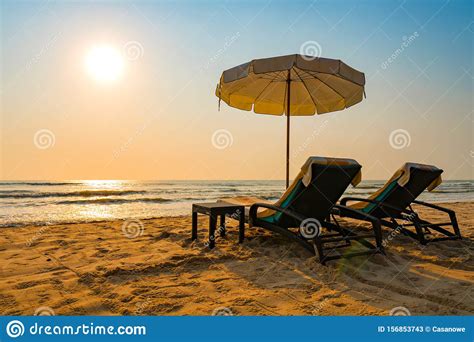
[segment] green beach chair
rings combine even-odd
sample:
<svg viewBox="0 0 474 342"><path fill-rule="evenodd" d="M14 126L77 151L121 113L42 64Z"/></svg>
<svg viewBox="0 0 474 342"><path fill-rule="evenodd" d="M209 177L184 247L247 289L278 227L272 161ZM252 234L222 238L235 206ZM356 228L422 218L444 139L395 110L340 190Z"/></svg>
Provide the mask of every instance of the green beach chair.
<svg viewBox="0 0 474 342"><path fill-rule="evenodd" d="M383 252L381 229L379 220L369 214L348 208L342 207L336 204L339 199L350 184L357 185L361 180L361 165L354 160L350 159L315 157L310 157L303 166L300 172L291 185L276 203L270 204L253 199L245 201L241 198L222 199L226 202L243 204L249 206L246 212L246 218L250 227L261 227L284 236L298 243L309 251L319 256L319 261L323 264L329 260L374 254ZM341 226L333 215L336 208L338 212L343 212L345 216L370 222L373 230L360 234L352 229ZM352 242L358 242L363 251L352 251ZM344 253L341 248L351 248L350 252ZM372 238L375 244L366 240Z"/></svg>
<svg viewBox="0 0 474 342"><path fill-rule="evenodd" d="M442 182L441 178L442 170L434 166L414 163L405 163L386 183L383 187L373 194L368 198L346 197L341 200L340 204L345 207L365 213L380 219L382 225L389 227L415 239L424 244L435 241L453 240L462 238L454 211L440 206L416 200L417 197L425 190L431 191L437 187ZM417 212L413 209L412 204L416 204L446 213L449 216L450 222L435 223L429 222L421 218ZM444 226L452 226L453 232L448 231ZM352 202L357 201L354 204L347 206L348 202ZM408 223L400 223L396 220L402 220ZM430 237L435 233L437 237Z"/></svg>

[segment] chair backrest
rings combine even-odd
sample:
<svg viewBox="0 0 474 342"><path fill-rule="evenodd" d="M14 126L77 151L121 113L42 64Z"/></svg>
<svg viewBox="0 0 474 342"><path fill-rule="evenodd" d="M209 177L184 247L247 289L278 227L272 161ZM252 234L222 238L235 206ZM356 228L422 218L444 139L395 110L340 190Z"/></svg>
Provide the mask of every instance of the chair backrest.
<svg viewBox="0 0 474 342"><path fill-rule="evenodd" d="M328 217L331 209L336 203L349 185L360 171L361 166L356 162L346 165L335 165L311 164L311 183L306 187L300 179L292 192L288 197L281 205L281 207L287 208L295 212L308 218L314 218L318 220L323 220ZM274 222L283 227L298 227L298 223L284 215L278 215L278 219Z"/></svg>
<svg viewBox="0 0 474 342"><path fill-rule="evenodd" d="M426 189L440 176L443 170L435 168L429 169L421 167L411 166L410 177L408 181L405 185L401 186L398 181L398 178L391 181L384 186L386 189L379 194L375 199L396 208L396 209L379 208L375 205L368 205L365 211L376 217L382 218L385 217L392 216L396 217L405 209Z"/></svg>

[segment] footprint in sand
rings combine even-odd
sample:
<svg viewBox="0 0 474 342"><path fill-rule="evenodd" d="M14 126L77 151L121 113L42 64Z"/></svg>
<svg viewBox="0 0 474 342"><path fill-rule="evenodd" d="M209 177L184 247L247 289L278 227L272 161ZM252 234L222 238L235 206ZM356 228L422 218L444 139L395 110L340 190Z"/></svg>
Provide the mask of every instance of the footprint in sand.
<svg viewBox="0 0 474 342"><path fill-rule="evenodd" d="M15 288L18 289L25 289L33 287L39 285L47 283L44 281L26 281L28 282L23 282L16 285Z"/></svg>
<svg viewBox="0 0 474 342"><path fill-rule="evenodd" d="M14 296L8 294L0 293L0 309L1 307L0 313L1 315L12 314L11 310L13 310L17 308L18 304L18 302L16 301Z"/></svg>
<svg viewBox="0 0 474 342"><path fill-rule="evenodd" d="M69 305L74 303L78 301L80 299L76 298L68 298L60 302L58 306L60 307Z"/></svg>
<svg viewBox="0 0 474 342"><path fill-rule="evenodd" d="M344 307L348 305L346 303L338 302L333 302L335 303L330 303L334 306L339 307Z"/></svg>

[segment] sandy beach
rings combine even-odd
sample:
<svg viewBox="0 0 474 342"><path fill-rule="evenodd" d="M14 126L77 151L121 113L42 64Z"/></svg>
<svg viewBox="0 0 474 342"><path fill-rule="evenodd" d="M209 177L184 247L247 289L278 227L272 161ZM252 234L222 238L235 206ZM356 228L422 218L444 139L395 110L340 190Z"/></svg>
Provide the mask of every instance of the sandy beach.
<svg viewBox="0 0 474 342"><path fill-rule="evenodd" d="M217 239L215 249L209 250L204 244L207 233L207 218L200 218L199 241L190 242L191 216L184 216L142 220L143 228L139 236L129 238L122 230L125 221L105 221L92 223L2 228L0 236L0 314L5 315L25 315L53 313L57 315L210 315L216 312L237 315L388 315L393 308L404 307L413 315L468 315L474 313L474 297L472 290L474 282L473 240L474 236L474 202L444 204L456 211L464 240L439 242L423 246L404 236L397 236L387 245L387 256L379 255L329 262L327 266L322 266L309 254L296 244L261 229L247 229L245 244L237 245L236 221L229 222L228 236ZM425 210L420 212L431 219L440 219L433 213ZM355 221L345 220L350 226Z"/></svg>

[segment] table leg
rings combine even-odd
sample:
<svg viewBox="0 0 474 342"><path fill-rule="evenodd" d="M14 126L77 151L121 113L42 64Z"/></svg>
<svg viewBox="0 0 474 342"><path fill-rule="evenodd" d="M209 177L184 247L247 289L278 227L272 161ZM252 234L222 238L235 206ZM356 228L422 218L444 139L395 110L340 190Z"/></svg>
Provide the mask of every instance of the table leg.
<svg viewBox="0 0 474 342"><path fill-rule="evenodd" d="M225 215L220 215L220 228L219 226L220 235L221 237L225 237L226 233L225 219Z"/></svg>
<svg viewBox="0 0 474 342"><path fill-rule="evenodd" d="M216 216L211 214L210 216L209 214L209 247L210 249L214 248L215 244L215 232L217 221L217 220Z"/></svg>
<svg viewBox="0 0 474 342"><path fill-rule="evenodd" d="M198 214L197 212L193 212L192 215L192 235L191 239L193 240L197 239L197 228Z"/></svg>
<svg viewBox="0 0 474 342"><path fill-rule="evenodd" d="M239 215L239 243L243 243L245 235L245 214L244 212L240 212Z"/></svg>

